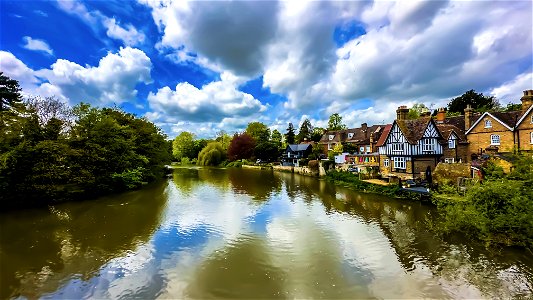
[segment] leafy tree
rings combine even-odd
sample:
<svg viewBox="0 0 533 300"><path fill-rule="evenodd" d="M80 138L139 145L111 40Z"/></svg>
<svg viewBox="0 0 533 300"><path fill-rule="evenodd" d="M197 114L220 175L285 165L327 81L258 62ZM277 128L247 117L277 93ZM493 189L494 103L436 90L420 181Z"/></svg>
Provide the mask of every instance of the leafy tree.
<svg viewBox="0 0 533 300"><path fill-rule="evenodd" d="M246 133L240 134L235 134L233 138L230 143L228 150L228 160L233 161L240 159L247 159L251 158L254 153L255 143L254 139Z"/></svg>
<svg viewBox="0 0 533 300"><path fill-rule="evenodd" d="M341 130L346 129L346 125L342 123L342 118L338 113L334 113L329 117L328 126L327 130Z"/></svg>
<svg viewBox="0 0 533 300"><path fill-rule="evenodd" d="M282 147L282 136L280 132L276 129L272 132L271 139L271 141L276 144L277 147L280 148Z"/></svg>
<svg viewBox="0 0 533 300"><path fill-rule="evenodd" d="M422 113L429 112L430 110L422 103L415 103L409 110L407 117L407 119L415 119L419 118Z"/></svg>
<svg viewBox="0 0 533 300"><path fill-rule="evenodd" d="M0 112L6 111L15 106L19 105L22 101L21 89L19 85L18 81L17 81L6 76L0 71Z"/></svg>
<svg viewBox="0 0 533 300"><path fill-rule="evenodd" d="M199 152L197 164L205 166L215 166L221 163L225 159L226 155L223 148L222 144L218 142L211 142Z"/></svg>
<svg viewBox="0 0 533 300"><path fill-rule="evenodd" d="M320 144L315 144L314 146L313 144L312 152L309 156L309 159L320 159L322 154L324 154L324 149L322 145Z"/></svg>
<svg viewBox="0 0 533 300"><path fill-rule="evenodd" d="M215 140L216 141L220 143L225 151L227 152L227 150L231 141L232 137L223 130L222 130L217 133Z"/></svg>
<svg viewBox="0 0 533 300"><path fill-rule="evenodd" d="M311 136L311 140L315 142L319 142L325 131L325 129L320 127L314 127Z"/></svg>
<svg viewBox="0 0 533 300"><path fill-rule="evenodd" d="M452 99L448 104L448 111L451 113L458 113L462 114L467 105L471 105L472 109L482 112L486 111L499 109L500 105L497 99L493 96L486 96L482 93L478 93L473 90L469 90L462 95L458 97Z"/></svg>
<svg viewBox="0 0 533 300"><path fill-rule="evenodd" d="M339 143L335 145L332 151L335 155L341 154L343 151L343 145L340 143Z"/></svg>
<svg viewBox="0 0 533 300"><path fill-rule="evenodd" d="M296 137L297 142L300 143L304 142L305 140L310 141L313 130L312 124L311 123L309 119L305 119L300 128L299 132Z"/></svg>
<svg viewBox="0 0 533 300"><path fill-rule="evenodd" d="M279 155L279 149L278 144L272 141L267 141L265 142L258 143L255 147L254 152L255 157L262 160L263 161L276 161Z"/></svg>
<svg viewBox="0 0 533 300"><path fill-rule="evenodd" d="M245 131L248 135L252 137L256 142L257 143L264 141L268 141L270 138L270 129L264 124L260 122L252 122L250 123L249 123Z"/></svg>
<svg viewBox="0 0 533 300"><path fill-rule="evenodd" d="M358 146L353 144L354 143L348 143L344 142L346 143L342 143L343 148L342 149L343 152L352 153L358 152L359 148Z"/></svg>
<svg viewBox="0 0 533 300"><path fill-rule="evenodd" d="M189 132L185 131L179 134L173 141L173 155L176 160L180 161L182 157L194 158L198 156L196 151L198 147L195 144L195 135Z"/></svg>
<svg viewBox="0 0 533 300"><path fill-rule="evenodd" d="M287 144L294 144L295 142L295 131L294 127L292 123L289 123L287 130L287 132L285 135L285 139Z"/></svg>
<svg viewBox="0 0 533 300"><path fill-rule="evenodd" d="M508 103L506 107L502 110L505 112L516 111L520 111L522 109L522 105L521 103L517 104L512 103Z"/></svg>

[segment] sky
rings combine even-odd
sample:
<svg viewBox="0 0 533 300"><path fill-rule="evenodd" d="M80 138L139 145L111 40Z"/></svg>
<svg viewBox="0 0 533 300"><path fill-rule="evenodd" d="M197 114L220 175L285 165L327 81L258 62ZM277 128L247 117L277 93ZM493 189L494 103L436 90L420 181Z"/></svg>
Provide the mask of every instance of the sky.
<svg viewBox="0 0 533 300"><path fill-rule="evenodd" d="M434 109L444 106L450 99L471 89L497 97L502 104L519 103L522 91L533 87L533 9L531 1L283 1L227 1L115 0L69 1L0 0L0 70L20 83L25 95L54 96L72 105L83 102L98 106L118 106L127 111L147 118L159 126L171 138L183 131L190 131L203 138L213 137L221 130L231 133L242 131L249 122L259 121L285 134L289 121L297 127L308 117L314 126L326 127L330 114L339 113L348 127L359 127L362 123L381 124L393 122L397 106L423 103Z"/></svg>

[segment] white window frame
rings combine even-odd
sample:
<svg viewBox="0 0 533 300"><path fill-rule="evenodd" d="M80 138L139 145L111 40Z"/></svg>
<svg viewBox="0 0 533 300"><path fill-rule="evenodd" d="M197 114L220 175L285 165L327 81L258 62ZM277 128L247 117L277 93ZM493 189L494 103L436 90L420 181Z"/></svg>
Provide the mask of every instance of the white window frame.
<svg viewBox="0 0 533 300"><path fill-rule="evenodd" d="M533 132L531 132L530 135L531 136L530 139L530 143L533 144Z"/></svg>
<svg viewBox="0 0 533 300"><path fill-rule="evenodd" d="M355 133L348 133L348 139L352 139L354 134Z"/></svg>
<svg viewBox="0 0 533 300"><path fill-rule="evenodd" d="M364 153L364 146L360 146L359 151L360 153Z"/></svg>
<svg viewBox="0 0 533 300"><path fill-rule="evenodd" d="M531 117L531 122L533 125L533 114Z"/></svg>
<svg viewBox="0 0 533 300"><path fill-rule="evenodd" d="M493 133L490 137L490 145L499 145L501 144L500 135L494 134Z"/></svg>
<svg viewBox="0 0 533 300"><path fill-rule="evenodd" d="M390 163L389 159L384 159L383 165L386 167L389 167Z"/></svg>
<svg viewBox="0 0 533 300"><path fill-rule="evenodd" d="M445 158L445 163L454 163L455 161L455 159L453 158Z"/></svg>
<svg viewBox="0 0 533 300"><path fill-rule="evenodd" d="M492 124L491 120L488 119L484 121L485 127L483 128L492 128Z"/></svg>
<svg viewBox="0 0 533 300"><path fill-rule="evenodd" d="M403 152L404 150L404 144L402 143L392 143L392 146L391 147L393 152Z"/></svg>
<svg viewBox="0 0 533 300"><path fill-rule="evenodd" d="M456 140L452 139L449 139L448 142L448 148L451 149L455 149L456 147Z"/></svg>
<svg viewBox="0 0 533 300"><path fill-rule="evenodd" d="M423 139L422 142L422 150L425 152L433 152L434 150L434 144L432 139Z"/></svg>
<svg viewBox="0 0 533 300"><path fill-rule="evenodd" d="M330 141L333 140L334 136L335 135L329 135L329 139Z"/></svg>
<svg viewBox="0 0 533 300"><path fill-rule="evenodd" d="M406 169L406 158L404 157L394 157L392 158L393 162L393 167L396 169Z"/></svg>
<svg viewBox="0 0 533 300"><path fill-rule="evenodd" d="M328 146L328 150L332 150L333 149L332 144L327 144Z"/></svg>
<svg viewBox="0 0 533 300"><path fill-rule="evenodd" d="M366 152L366 153L370 153L371 151L370 146L366 146L366 150L365 148Z"/></svg>

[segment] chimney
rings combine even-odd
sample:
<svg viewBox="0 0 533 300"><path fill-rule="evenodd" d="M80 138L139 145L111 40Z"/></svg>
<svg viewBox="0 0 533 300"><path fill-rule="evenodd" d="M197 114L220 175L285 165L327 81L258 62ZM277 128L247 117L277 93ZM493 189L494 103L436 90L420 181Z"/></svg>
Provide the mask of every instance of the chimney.
<svg viewBox="0 0 533 300"><path fill-rule="evenodd" d="M520 99L522 103L522 111L524 111L524 112L528 109L533 105L533 90L527 90L523 91L524 95Z"/></svg>
<svg viewBox="0 0 533 300"><path fill-rule="evenodd" d="M397 110L397 120L406 120L409 110L407 107L408 106L399 106Z"/></svg>
<svg viewBox="0 0 533 300"><path fill-rule="evenodd" d="M467 105L467 106L464 111L465 125L465 131L469 129L472 124L471 125L472 120L473 108L472 110L471 105Z"/></svg>
<svg viewBox="0 0 533 300"><path fill-rule="evenodd" d="M446 112L444 108L439 108L437 112L436 118L436 122L439 123L444 123L444 122L446 118Z"/></svg>
<svg viewBox="0 0 533 300"><path fill-rule="evenodd" d="M364 132L365 131L367 130L367 123L362 123L361 128Z"/></svg>

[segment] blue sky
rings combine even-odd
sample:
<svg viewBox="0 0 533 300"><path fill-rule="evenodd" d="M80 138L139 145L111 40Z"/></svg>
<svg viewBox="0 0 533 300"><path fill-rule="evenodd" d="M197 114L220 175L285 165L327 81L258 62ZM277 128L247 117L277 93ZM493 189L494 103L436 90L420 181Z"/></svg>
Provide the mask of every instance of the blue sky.
<svg viewBox="0 0 533 300"><path fill-rule="evenodd" d="M116 1L20 1L0 0L0 65L2 72L19 81L27 95L55 96L73 105L82 101L100 106L117 105L140 116L145 116L157 124L171 137L184 130L191 131L201 137L213 137L220 129L230 133L244 129L249 121L260 121L283 132L290 121L298 125L307 117L316 126L326 126L329 114L339 112L348 126L355 127L364 122L374 124L393 121L396 106L421 102L434 108L445 105L449 99L471 89L496 96L502 103L518 102L522 91L533 88L532 65L532 1L308 1L176 1L160 0Z"/></svg>

